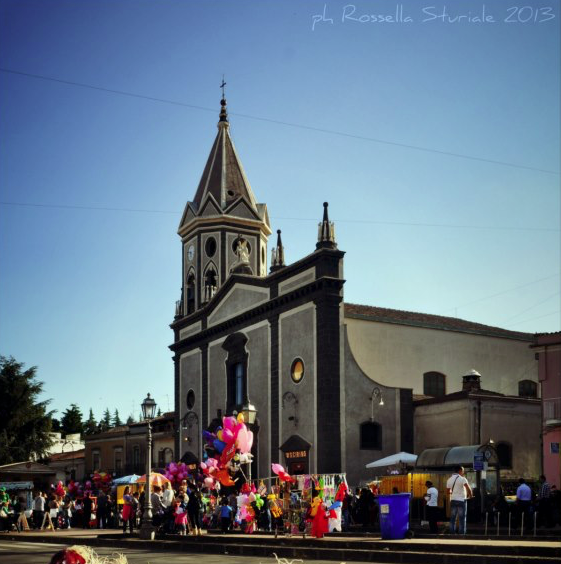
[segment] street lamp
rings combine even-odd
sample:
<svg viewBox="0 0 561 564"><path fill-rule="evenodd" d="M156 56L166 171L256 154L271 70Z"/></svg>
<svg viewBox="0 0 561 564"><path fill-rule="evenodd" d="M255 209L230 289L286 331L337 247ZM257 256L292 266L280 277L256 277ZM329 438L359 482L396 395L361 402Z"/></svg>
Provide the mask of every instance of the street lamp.
<svg viewBox="0 0 561 564"><path fill-rule="evenodd" d="M371 422L375 421L374 420L374 406L375 402L380 406L384 406L384 403L381 390L377 387L375 387L372 391L370 401L371 399Z"/></svg>
<svg viewBox="0 0 561 564"><path fill-rule="evenodd" d="M244 422L248 425L253 426L256 420L257 411L254 405L248 399L243 405L241 411L244 418ZM248 464L248 479L251 484L251 472L252 460Z"/></svg>
<svg viewBox="0 0 561 564"><path fill-rule="evenodd" d="M148 540L153 540L155 535L155 529L152 524L152 511L150 483L151 473L152 440L151 419L155 418L156 408L156 402L148 393L141 405L143 418L147 423L147 453L146 474L145 497L145 507L142 524L140 531L140 538Z"/></svg>

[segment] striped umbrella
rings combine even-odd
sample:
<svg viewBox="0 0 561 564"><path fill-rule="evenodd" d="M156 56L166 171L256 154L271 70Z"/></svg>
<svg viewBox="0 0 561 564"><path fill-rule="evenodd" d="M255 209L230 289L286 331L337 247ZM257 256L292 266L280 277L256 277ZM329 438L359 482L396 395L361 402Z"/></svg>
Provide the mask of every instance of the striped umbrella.
<svg viewBox="0 0 561 564"><path fill-rule="evenodd" d="M150 473L150 485L154 486L156 485L161 487L165 483L171 481L163 475L159 473ZM142 475L135 483L146 483L146 475Z"/></svg>

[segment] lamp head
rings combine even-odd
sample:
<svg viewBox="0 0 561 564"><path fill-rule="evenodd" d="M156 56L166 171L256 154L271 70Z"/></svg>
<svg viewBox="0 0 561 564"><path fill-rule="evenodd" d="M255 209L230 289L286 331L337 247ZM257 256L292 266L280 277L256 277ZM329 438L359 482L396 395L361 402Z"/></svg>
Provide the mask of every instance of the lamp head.
<svg viewBox="0 0 561 564"><path fill-rule="evenodd" d="M149 392L144 400L141 405L143 418L145 420L149 420L155 418L156 408L156 404L155 400L151 397Z"/></svg>

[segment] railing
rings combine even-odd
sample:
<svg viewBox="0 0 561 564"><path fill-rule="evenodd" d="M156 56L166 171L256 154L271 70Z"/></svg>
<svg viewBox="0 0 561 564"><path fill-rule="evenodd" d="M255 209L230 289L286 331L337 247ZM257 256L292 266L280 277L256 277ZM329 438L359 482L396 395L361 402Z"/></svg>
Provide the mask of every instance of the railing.
<svg viewBox="0 0 561 564"><path fill-rule="evenodd" d="M544 423L548 424L548 422L552 422L549 424L561 424L561 398L553 398L549 399L543 399L543 417Z"/></svg>

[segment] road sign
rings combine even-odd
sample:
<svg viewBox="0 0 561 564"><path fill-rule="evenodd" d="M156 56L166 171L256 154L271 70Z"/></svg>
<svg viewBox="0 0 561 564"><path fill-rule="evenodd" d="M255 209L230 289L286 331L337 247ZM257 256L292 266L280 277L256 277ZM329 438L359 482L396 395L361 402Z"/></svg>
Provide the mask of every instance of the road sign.
<svg viewBox="0 0 561 564"><path fill-rule="evenodd" d="M474 452L473 463L473 467L474 471L480 471L484 470L485 460L485 456L484 452Z"/></svg>

